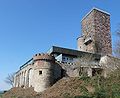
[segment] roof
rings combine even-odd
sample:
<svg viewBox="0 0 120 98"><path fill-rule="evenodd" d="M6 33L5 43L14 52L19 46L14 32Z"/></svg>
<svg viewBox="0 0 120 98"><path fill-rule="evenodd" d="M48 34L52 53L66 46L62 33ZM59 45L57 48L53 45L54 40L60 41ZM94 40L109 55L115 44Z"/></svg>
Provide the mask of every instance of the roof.
<svg viewBox="0 0 120 98"><path fill-rule="evenodd" d="M107 12L95 7L94 7L82 18L81 22L82 21L94 10L96 10L105 14L109 15L111 14Z"/></svg>
<svg viewBox="0 0 120 98"><path fill-rule="evenodd" d="M61 54L69 55L73 56L80 57L84 55L88 55L86 54L91 55L101 58L99 57L102 57L98 54L91 53L77 50L65 48L62 47L52 46L48 52L50 54L56 54L54 53Z"/></svg>

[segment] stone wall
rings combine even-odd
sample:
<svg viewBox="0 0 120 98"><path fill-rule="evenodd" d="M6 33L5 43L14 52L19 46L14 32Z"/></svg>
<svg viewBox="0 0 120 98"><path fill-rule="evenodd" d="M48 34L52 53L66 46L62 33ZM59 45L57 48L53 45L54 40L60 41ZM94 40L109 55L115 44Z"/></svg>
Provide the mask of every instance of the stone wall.
<svg viewBox="0 0 120 98"><path fill-rule="evenodd" d="M110 76L109 75L110 73L114 71L116 70L114 69L120 68L120 59L117 58L109 55L108 55L101 57L100 63L99 63L104 70L104 77Z"/></svg>
<svg viewBox="0 0 120 98"><path fill-rule="evenodd" d="M84 17L82 21L82 29L83 37L83 41L81 41L81 38L78 38L78 49L84 51L95 53L98 53L104 55L108 54L112 54L111 36L110 29L110 16L109 14L102 11L98 9L94 9Z"/></svg>
<svg viewBox="0 0 120 98"><path fill-rule="evenodd" d="M95 40L94 39L95 33L95 29L94 24L95 26L94 21L94 10L93 10L85 17L84 17L81 23L82 31L82 37L83 41L82 42L84 43L79 42L82 40L80 40L81 38L78 39L78 46L82 52L83 51L95 53L95 49L94 44ZM92 38L92 42L90 42L90 43L86 45L85 43L84 45L85 40L89 38Z"/></svg>
<svg viewBox="0 0 120 98"><path fill-rule="evenodd" d="M14 77L15 77L14 80L14 86L17 87L29 87L33 85L32 78L32 73L30 72L33 72L33 65L32 64L28 64L26 67L20 70L16 73Z"/></svg>
<svg viewBox="0 0 120 98"><path fill-rule="evenodd" d="M83 51L85 51L86 50L84 44L84 39L82 35L81 37L77 38L78 42L77 40L77 46L78 50Z"/></svg>
<svg viewBox="0 0 120 98"><path fill-rule="evenodd" d="M35 81L34 90L38 92L39 92L43 91L53 84L54 80L53 72L55 72L53 70L55 65L54 64L54 57L51 56L46 54L38 54L33 57L34 63L34 83Z"/></svg>
<svg viewBox="0 0 120 98"><path fill-rule="evenodd" d="M110 24L110 15L97 10L94 11L94 16L95 30L95 38L96 44L95 42L96 46L96 51L99 53L101 53L105 55L108 54L112 54L112 50L111 39Z"/></svg>
<svg viewBox="0 0 120 98"><path fill-rule="evenodd" d="M24 67L17 72L14 77L14 86L17 87L23 87L25 88L30 87L34 87L34 90L37 92L41 92L45 90L50 86L54 84L53 83L57 80L61 78L61 67L56 64L55 63L55 58L53 56L46 54L35 54L37 55L33 56L33 60L31 64L25 65L25 67Z"/></svg>
<svg viewBox="0 0 120 98"><path fill-rule="evenodd" d="M90 62L86 64L83 60L79 60L82 58L78 58L78 61L73 63L63 62L58 62L57 60L57 63L61 66L64 71L63 76L66 77L78 77L83 76L83 74L87 76L91 77L95 75L97 73L102 76L104 76L103 72L103 68L100 66L99 65L99 60L98 62L94 61L93 62L95 63L90 63L91 61Z"/></svg>

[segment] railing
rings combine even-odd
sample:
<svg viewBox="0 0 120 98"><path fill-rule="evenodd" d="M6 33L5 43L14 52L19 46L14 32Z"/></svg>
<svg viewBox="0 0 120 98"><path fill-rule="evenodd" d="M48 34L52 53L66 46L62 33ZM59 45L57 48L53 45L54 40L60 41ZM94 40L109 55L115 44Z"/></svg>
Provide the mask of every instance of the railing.
<svg viewBox="0 0 120 98"><path fill-rule="evenodd" d="M27 66L33 59L33 58L29 60L26 62L26 63L21 66L20 65L20 70Z"/></svg>

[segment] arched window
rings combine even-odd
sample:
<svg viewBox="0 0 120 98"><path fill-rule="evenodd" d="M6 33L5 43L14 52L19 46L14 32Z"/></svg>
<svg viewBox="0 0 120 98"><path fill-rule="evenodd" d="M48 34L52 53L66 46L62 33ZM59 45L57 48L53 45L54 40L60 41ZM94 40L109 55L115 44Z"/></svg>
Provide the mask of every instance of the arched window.
<svg viewBox="0 0 120 98"><path fill-rule="evenodd" d="M31 87L32 87L33 74L33 69L31 67L28 71L28 86Z"/></svg>

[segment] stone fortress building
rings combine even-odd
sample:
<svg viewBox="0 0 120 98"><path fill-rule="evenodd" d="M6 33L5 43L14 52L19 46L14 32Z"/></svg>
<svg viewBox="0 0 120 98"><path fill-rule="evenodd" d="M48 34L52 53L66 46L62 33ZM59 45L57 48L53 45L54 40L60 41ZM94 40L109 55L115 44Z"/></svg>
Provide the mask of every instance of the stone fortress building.
<svg viewBox="0 0 120 98"><path fill-rule="evenodd" d="M76 50L65 48L60 47L52 46L47 53L42 54L40 53L36 54L28 61L23 65L20 68L16 73L14 77L14 87L21 87L25 88L29 87L33 87L36 92L41 92L45 90L49 87L51 86L60 79L64 77L79 77L84 74L83 73L90 77L99 74L105 77L119 65L120 61L119 59L112 56L112 46L111 42L110 23L110 14L99 9L95 8L94 8L81 20L82 26L82 36L77 38L78 44L78 50Z"/></svg>

